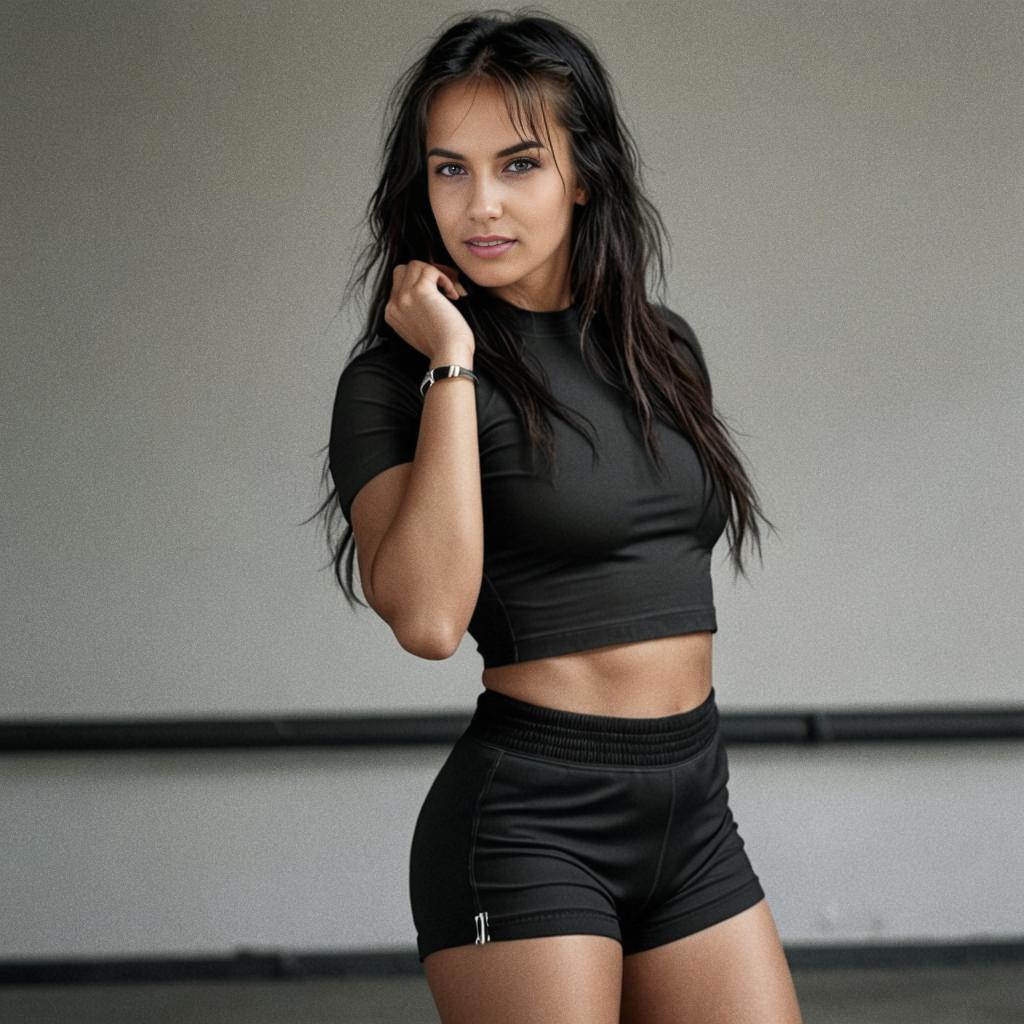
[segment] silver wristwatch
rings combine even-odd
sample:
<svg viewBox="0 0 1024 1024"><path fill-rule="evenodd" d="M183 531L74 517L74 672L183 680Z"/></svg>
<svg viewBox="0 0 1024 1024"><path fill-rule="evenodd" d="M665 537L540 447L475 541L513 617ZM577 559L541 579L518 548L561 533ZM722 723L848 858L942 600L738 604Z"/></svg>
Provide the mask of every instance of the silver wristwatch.
<svg viewBox="0 0 1024 1024"><path fill-rule="evenodd" d="M477 383L477 376L471 369L455 364L449 364L431 368L427 371L420 384L420 396L425 398L426 390L437 380L448 377L465 376Z"/></svg>

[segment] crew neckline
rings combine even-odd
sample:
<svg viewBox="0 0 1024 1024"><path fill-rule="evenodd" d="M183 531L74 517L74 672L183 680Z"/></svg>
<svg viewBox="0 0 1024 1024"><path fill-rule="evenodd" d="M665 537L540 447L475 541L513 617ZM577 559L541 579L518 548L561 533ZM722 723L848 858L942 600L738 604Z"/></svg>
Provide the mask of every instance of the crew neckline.
<svg viewBox="0 0 1024 1024"><path fill-rule="evenodd" d="M522 332L535 335L548 336L572 334L578 330L579 320L579 304L574 302L564 309L551 311L533 311L518 306L496 295L491 295L498 306Z"/></svg>

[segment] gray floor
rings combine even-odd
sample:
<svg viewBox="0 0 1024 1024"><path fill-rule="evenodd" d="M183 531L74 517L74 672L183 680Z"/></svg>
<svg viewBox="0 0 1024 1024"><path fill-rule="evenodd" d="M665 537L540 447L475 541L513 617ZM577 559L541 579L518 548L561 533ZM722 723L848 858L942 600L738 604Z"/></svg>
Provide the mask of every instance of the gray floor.
<svg viewBox="0 0 1024 1024"><path fill-rule="evenodd" d="M188 982L93 985L0 987L0 1020L5 1024L232 1024L423 1024L436 1024L438 1019L427 987L421 976L381 979ZM806 1024L1022 1024L1024 1020L1024 965L982 967L976 966L889 970L819 969L793 972Z"/></svg>

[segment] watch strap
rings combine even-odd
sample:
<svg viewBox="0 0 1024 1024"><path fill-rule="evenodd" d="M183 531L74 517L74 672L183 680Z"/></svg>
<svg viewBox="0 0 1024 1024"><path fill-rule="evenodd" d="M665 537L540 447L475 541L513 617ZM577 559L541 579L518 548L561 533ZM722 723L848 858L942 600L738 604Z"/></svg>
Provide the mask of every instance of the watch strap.
<svg viewBox="0 0 1024 1024"><path fill-rule="evenodd" d="M426 392L435 381L449 377L466 376L476 384L478 376L470 369L454 363L429 368L420 384L420 391L421 397L425 397Z"/></svg>

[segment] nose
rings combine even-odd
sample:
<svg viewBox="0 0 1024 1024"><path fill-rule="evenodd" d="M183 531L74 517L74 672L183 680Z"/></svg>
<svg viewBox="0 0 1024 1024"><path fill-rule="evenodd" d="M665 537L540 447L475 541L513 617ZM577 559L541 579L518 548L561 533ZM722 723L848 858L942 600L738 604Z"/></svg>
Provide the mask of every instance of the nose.
<svg viewBox="0 0 1024 1024"><path fill-rule="evenodd" d="M501 184L482 177L478 177L471 190L467 215L468 219L474 222L483 222L500 218L502 213Z"/></svg>

